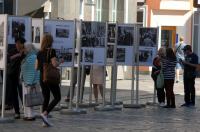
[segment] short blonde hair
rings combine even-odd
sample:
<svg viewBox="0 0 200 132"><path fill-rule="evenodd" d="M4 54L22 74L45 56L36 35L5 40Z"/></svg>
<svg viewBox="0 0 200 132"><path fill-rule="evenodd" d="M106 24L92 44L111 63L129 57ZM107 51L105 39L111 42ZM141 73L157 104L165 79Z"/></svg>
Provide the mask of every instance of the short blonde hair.
<svg viewBox="0 0 200 132"><path fill-rule="evenodd" d="M166 56L166 49L163 47L161 47L158 51L158 55L162 57Z"/></svg>
<svg viewBox="0 0 200 132"><path fill-rule="evenodd" d="M184 41L184 37L182 36L181 35L179 40L182 41L180 42Z"/></svg>

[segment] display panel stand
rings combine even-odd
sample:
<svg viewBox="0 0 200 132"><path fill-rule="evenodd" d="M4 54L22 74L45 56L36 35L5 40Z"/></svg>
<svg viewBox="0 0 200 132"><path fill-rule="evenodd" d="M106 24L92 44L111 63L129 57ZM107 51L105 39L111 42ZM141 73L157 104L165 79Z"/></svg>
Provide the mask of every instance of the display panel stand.
<svg viewBox="0 0 200 132"><path fill-rule="evenodd" d="M111 87L111 92L110 96L111 94L110 101L111 99L110 105L107 105L103 104L103 106L101 106L95 107L95 110L100 111L109 111L122 110L122 107L120 106L115 106L116 91L117 75L117 71L116 58L116 54L117 50L116 46L117 40L117 29L115 33L116 34L115 38L115 42L113 56L114 60L113 61L112 72ZM104 89L104 97L105 95L105 87ZM108 28L108 23L107 26ZM117 28L117 23L116 26ZM107 43L107 38L106 41ZM108 29L107 27L106 29Z"/></svg>
<svg viewBox="0 0 200 132"><path fill-rule="evenodd" d="M14 119L13 118L9 118L5 117L5 103L6 87L6 79L7 75L6 77L7 71L7 32L8 24L7 26L8 22L8 15L0 15L1 19L2 18L1 20L3 20L4 26L2 30L3 30L3 43L2 41L3 45L3 49L0 50L3 50L3 60L4 62L1 68L2 71L3 69L3 79L2 94L2 103L1 101L2 106L1 111L0 124L3 123L1 124L6 123L13 123L14 121Z"/></svg>
<svg viewBox="0 0 200 132"><path fill-rule="evenodd" d="M67 109L63 109L59 112L62 114L68 115L72 115L85 114L87 113L86 110L80 109L79 106L79 98L80 82L80 42L78 42L79 46L78 44L79 51L78 60L78 68L77 83L76 96L77 94L76 99L76 106L77 107L73 108L72 103L72 98L73 94L72 96L73 87L74 77L73 79L74 72L74 68L75 52L75 41L74 43L74 51L72 57L73 67L70 69L72 70L71 75L70 90L70 97L69 108ZM75 27L74 28L75 30L76 31L76 25L77 21L75 19L74 24ZM76 33L75 31L74 33L75 33L74 36L76 36Z"/></svg>
<svg viewBox="0 0 200 132"><path fill-rule="evenodd" d="M133 53L135 53L136 56L136 90L134 93L134 83L135 79L134 77L132 77L132 85L131 100L131 104L124 104L123 107L126 108L133 108L140 109L138 108L143 108L146 106L143 104L139 104L139 51L138 38L137 33L138 35L138 29L136 25L135 28L135 45L136 43ZM133 75L131 75L134 76L134 72L134 68L132 68L132 73ZM136 98L134 103L134 97L135 97L137 97ZM137 96L135 96L134 95L135 92L136 95ZM134 65L134 60L133 63Z"/></svg>

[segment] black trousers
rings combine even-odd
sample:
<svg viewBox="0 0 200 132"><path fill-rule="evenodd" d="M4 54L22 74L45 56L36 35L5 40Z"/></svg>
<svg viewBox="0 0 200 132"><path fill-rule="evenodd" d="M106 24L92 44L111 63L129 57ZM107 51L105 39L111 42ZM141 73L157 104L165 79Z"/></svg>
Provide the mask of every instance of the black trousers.
<svg viewBox="0 0 200 132"><path fill-rule="evenodd" d="M43 105L42 108L43 113L45 111L47 111L47 113L50 113L53 108L58 104L61 99L61 95L60 88L59 84L53 84L47 83L43 83L43 81L40 81L40 83L44 99ZM54 98L49 104L50 98L50 92L51 92Z"/></svg>
<svg viewBox="0 0 200 132"><path fill-rule="evenodd" d="M167 104L167 106L175 106L175 96L173 91L174 83L174 79L168 79L166 80L165 78L164 83L165 88L166 92Z"/></svg>
<svg viewBox="0 0 200 132"><path fill-rule="evenodd" d="M163 102L164 104L165 100L165 93L164 88L157 88L157 94L158 102L161 103Z"/></svg>
<svg viewBox="0 0 200 132"><path fill-rule="evenodd" d="M195 105L195 77L189 78L184 77L184 95L185 93L184 98L186 104L193 103L191 104Z"/></svg>
<svg viewBox="0 0 200 132"><path fill-rule="evenodd" d="M14 75L10 76L12 75L8 75L7 78L7 82L6 97L6 105L13 105L14 109L16 114L20 114L19 108L19 104L18 95L20 96L22 102L23 102L22 99L23 101L22 96L22 86L19 82L19 77Z"/></svg>

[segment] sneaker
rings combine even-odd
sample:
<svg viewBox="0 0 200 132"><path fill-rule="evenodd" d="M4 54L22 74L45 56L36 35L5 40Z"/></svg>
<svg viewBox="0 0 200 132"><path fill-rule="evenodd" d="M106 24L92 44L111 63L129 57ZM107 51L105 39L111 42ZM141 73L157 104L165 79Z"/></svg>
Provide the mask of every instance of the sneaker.
<svg viewBox="0 0 200 132"><path fill-rule="evenodd" d="M164 104L166 103L163 102L159 103L159 105L160 107L164 107L166 105Z"/></svg>
<svg viewBox="0 0 200 132"><path fill-rule="evenodd" d="M189 107L191 105L187 103L185 103L180 106L182 107Z"/></svg>
<svg viewBox="0 0 200 132"><path fill-rule="evenodd" d="M20 119L20 114L15 114L14 117L14 119Z"/></svg>
<svg viewBox="0 0 200 132"><path fill-rule="evenodd" d="M47 115L46 117L44 114L41 114L41 119L42 117L43 123L44 123L49 127L53 125L48 121Z"/></svg>

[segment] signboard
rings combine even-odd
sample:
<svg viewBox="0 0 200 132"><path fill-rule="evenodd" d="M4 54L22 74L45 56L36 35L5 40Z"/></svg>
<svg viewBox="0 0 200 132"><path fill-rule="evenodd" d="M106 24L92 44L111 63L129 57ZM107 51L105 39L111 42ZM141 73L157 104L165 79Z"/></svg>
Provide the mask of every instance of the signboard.
<svg viewBox="0 0 200 132"><path fill-rule="evenodd" d="M74 21L58 20L45 20L44 29L44 33L48 33L52 35L53 37L53 47L56 51L56 56L57 54L58 58L62 58L64 59L64 63L60 66L67 66L69 67L73 66L73 62L72 57L74 54L75 31L75 23Z"/></svg>
<svg viewBox="0 0 200 132"><path fill-rule="evenodd" d="M140 28L139 31L139 62L140 66L152 66L153 58L156 56L158 44L158 28Z"/></svg>
<svg viewBox="0 0 200 132"><path fill-rule="evenodd" d="M134 25L126 24L121 24L123 25L118 25L117 28L117 45L116 49L117 47L116 60L116 64L119 65L127 65L132 66L134 63L134 52L133 54L134 50L134 35L135 29Z"/></svg>
<svg viewBox="0 0 200 132"><path fill-rule="evenodd" d="M84 65L105 65L106 61L106 38L107 34L106 29L106 23L102 22L90 22L85 21L81 23L81 60L81 64Z"/></svg>
<svg viewBox="0 0 200 132"><path fill-rule="evenodd" d="M5 61L7 60L5 60L7 56L5 55L7 54L6 49L6 42L7 28L7 15L0 15L0 69L4 69L5 67Z"/></svg>

